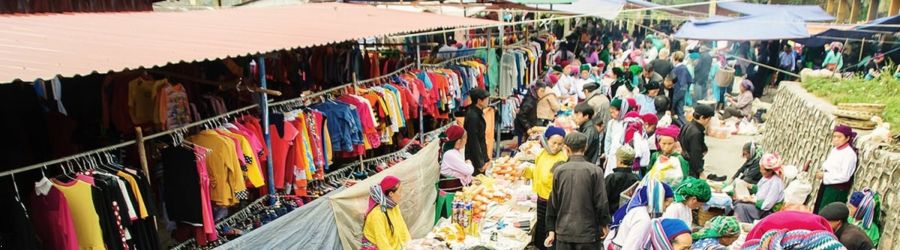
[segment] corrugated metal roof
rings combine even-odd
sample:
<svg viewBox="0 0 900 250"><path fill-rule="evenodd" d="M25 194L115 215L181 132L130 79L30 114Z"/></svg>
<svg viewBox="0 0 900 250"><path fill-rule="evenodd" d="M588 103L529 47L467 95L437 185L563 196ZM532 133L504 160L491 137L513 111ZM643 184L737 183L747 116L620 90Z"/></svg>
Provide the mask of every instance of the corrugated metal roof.
<svg viewBox="0 0 900 250"><path fill-rule="evenodd" d="M380 9L363 5L331 3L265 8L240 8L214 11L180 12L68 14L21 16L0 16L0 83L7 83L19 79L30 81L40 78L47 79L59 75L66 77L146 67L160 66L172 63L203 61L321 45L368 37L420 31L440 28L481 26L499 24L495 21Z"/></svg>

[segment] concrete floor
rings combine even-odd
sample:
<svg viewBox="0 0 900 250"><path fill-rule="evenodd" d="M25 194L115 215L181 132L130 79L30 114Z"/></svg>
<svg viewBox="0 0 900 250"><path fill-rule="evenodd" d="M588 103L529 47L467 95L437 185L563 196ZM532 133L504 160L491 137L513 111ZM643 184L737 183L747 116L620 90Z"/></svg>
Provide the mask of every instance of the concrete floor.
<svg viewBox="0 0 900 250"><path fill-rule="evenodd" d="M706 155L705 160L705 165L704 169L707 174L724 175L730 178L740 167L744 163L745 159L741 157L742 149L744 144L754 139L752 136L740 135L733 135L725 139L720 139L707 136L706 141L709 151Z"/></svg>

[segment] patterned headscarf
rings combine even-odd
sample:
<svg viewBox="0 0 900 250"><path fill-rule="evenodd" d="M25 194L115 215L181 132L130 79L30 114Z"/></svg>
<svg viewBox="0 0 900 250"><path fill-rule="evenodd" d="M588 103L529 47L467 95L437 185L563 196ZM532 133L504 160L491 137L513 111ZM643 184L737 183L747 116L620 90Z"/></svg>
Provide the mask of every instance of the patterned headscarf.
<svg viewBox="0 0 900 250"><path fill-rule="evenodd" d="M878 211L876 209L878 201L877 194L869 188L865 188L862 192L855 192L851 195L849 203L857 208L856 212L852 215L854 219L861 222L864 229L867 229L871 227L874 221L874 217Z"/></svg>
<svg viewBox="0 0 900 250"><path fill-rule="evenodd" d="M673 190L674 194L674 198L676 202L681 202L687 199L687 197L695 197L702 202L706 202L710 200L711 196L711 188L705 180L701 180L693 177L687 177Z"/></svg>
<svg viewBox="0 0 900 250"><path fill-rule="evenodd" d="M690 229L686 224L686 223L679 219L666 218L664 219L654 219L650 222L651 232L650 231L648 242L652 249L659 250L673 250L671 241L683 234L690 234Z"/></svg>
<svg viewBox="0 0 900 250"><path fill-rule="evenodd" d="M370 189L370 193L369 206L366 215L373 209L377 206L381 208L382 212L386 212L387 209L392 208L396 206L396 202L391 199L385 192L397 186L400 182L399 178L391 175L388 175L378 184L373 185Z"/></svg>
<svg viewBox="0 0 900 250"><path fill-rule="evenodd" d="M831 231L820 230L816 231L802 230L796 230L790 231L783 229L781 230L771 230L765 233L761 238L748 241L742 245L741 249L746 250L846 250L842 243L838 241Z"/></svg>
<svg viewBox="0 0 900 250"><path fill-rule="evenodd" d="M616 229L621 223L625 216L635 207L646 206L651 218L659 217L664 210L663 206L665 202L665 199L673 197L673 191L667 184L650 178L647 182L639 185L628 204L620 207L613 215L613 219L609 229Z"/></svg>
<svg viewBox="0 0 900 250"><path fill-rule="evenodd" d="M717 216L707 222L704 228L697 232L692 234L693 240L697 240L709 238L718 238L726 236L734 236L739 235L741 231L739 223L734 217L726 216Z"/></svg>
<svg viewBox="0 0 900 250"><path fill-rule="evenodd" d="M776 153L772 154L764 154L760 160L760 166L766 169L774 171L777 176L782 176L782 172L781 172L783 164L780 156Z"/></svg>

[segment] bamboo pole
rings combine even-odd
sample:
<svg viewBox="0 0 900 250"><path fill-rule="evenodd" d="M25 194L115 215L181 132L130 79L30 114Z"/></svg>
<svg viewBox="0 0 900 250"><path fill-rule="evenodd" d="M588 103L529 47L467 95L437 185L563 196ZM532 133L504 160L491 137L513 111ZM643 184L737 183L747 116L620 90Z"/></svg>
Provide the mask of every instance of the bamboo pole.
<svg viewBox="0 0 900 250"><path fill-rule="evenodd" d="M142 170L147 178L148 185L152 184L151 183L151 176L149 171L146 153L144 142L144 138L142 128L138 126L139 127L135 127L137 148L138 152L139 160Z"/></svg>

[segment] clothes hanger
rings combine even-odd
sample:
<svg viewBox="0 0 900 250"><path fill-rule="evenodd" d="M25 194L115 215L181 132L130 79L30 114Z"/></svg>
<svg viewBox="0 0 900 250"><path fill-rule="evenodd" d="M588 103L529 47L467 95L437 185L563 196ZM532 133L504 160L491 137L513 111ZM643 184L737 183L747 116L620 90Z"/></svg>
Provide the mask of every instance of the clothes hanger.
<svg viewBox="0 0 900 250"><path fill-rule="evenodd" d="M15 200L21 207L27 219L29 217L27 210L27 209L21 199L20 193L16 183L15 177L15 173L11 174L12 184L15 194Z"/></svg>

